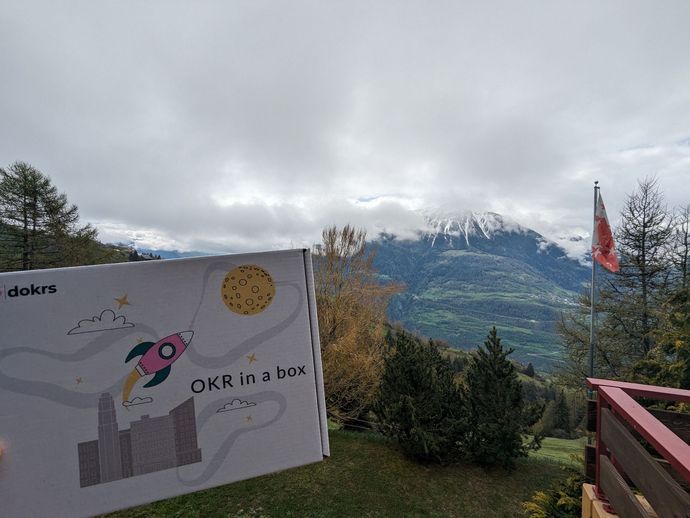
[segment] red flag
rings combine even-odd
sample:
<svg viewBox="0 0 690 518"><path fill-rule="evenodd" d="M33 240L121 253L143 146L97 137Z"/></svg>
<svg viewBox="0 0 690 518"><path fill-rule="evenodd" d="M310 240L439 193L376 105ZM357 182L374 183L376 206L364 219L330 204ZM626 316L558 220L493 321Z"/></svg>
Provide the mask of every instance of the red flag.
<svg viewBox="0 0 690 518"><path fill-rule="evenodd" d="M618 256L616 251L612 233L608 220L602 197L599 194L594 217L594 228L592 244L592 258L609 271L614 272L619 272L619 267Z"/></svg>

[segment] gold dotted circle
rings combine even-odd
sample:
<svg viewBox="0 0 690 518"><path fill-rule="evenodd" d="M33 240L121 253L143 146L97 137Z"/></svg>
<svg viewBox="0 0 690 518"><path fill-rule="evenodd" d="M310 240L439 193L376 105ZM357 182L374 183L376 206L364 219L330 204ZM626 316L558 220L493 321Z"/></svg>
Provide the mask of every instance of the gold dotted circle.
<svg viewBox="0 0 690 518"><path fill-rule="evenodd" d="M275 295L275 287L271 275L261 267L254 265L241 265L227 273L222 284L221 293L224 304L233 312L242 315L255 315L265 310L271 303Z"/></svg>

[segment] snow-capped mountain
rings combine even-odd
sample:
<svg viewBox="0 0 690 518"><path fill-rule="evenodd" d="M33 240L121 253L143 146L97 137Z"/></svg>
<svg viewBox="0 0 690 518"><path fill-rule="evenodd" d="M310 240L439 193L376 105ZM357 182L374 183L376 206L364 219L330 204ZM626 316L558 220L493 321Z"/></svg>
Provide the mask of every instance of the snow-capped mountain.
<svg viewBox="0 0 690 518"><path fill-rule="evenodd" d="M425 231L426 236L431 237L432 246L436 243L436 239L439 238L451 244L454 239L462 239L469 247L471 238L490 239L496 234L506 232L523 232L527 230L511 219L496 213L471 211L452 212L447 210L427 211L423 212L428 227Z"/></svg>
<svg viewBox="0 0 690 518"><path fill-rule="evenodd" d="M440 210L425 212L426 227L418 232L417 239L400 240L390 235L381 235L375 244L376 254L375 264L383 278L405 283L406 291L394 299L390 307L390 318L427 336L445 339L455 347L470 348L482 344L491 326L496 325L508 346L515 347L515 358L547 368L560 358L559 338L554 329L561 310L571 307L576 296L589 276L588 270L578 261L569 257L561 246L506 216L490 212Z"/></svg>
<svg viewBox="0 0 690 518"><path fill-rule="evenodd" d="M560 248L569 257L578 260L583 266L589 266L589 243L587 238L579 234L557 235L548 238L519 223L511 217L493 212L487 212L464 210L456 210L447 207L440 209L421 211L426 225L420 232L425 236L431 238L431 245L435 247L437 239L441 239L445 243L451 244L455 241L462 240L468 247L473 239L491 239L498 234L515 233L532 234L540 243L540 250L543 251L550 247Z"/></svg>

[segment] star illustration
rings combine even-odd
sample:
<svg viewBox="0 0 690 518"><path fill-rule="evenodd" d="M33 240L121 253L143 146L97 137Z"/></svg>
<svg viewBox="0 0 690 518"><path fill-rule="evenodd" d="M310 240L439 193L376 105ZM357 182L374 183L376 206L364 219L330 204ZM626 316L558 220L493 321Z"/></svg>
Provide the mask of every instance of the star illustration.
<svg viewBox="0 0 690 518"><path fill-rule="evenodd" d="M249 364L253 364L252 363L257 361L257 359L255 355L255 353L250 354L252 355L248 355L245 357L249 360Z"/></svg>
<svg viewBox="0 0 690 518"><path fill-rule="evenodd" d="M118 310L122 308L122 307L126 305L130 305L130 302L128 301L127 294L126 294L121 297L113 299L118 303Z"/></svg>
<svg viewBox="0 0 690 518"><path fill-rule="evenodd" d="M76 379L76 383L79 384L80 384L84 381L83 380L81 377L77 377Z"/></svg>
<svg viewBox="0 0 690 518"><path fill-rule="evenodd" d="M249 415L245 417L245 421L249 423L250 422L252 422L252 417Z"/></svg>

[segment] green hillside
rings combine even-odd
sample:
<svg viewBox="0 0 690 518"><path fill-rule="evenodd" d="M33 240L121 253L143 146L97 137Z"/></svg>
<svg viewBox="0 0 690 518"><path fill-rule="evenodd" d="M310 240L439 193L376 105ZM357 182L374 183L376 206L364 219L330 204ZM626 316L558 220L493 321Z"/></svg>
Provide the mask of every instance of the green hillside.
<svg viewBox="0 0 690 518"><path fill-rule="evenodd" d="M421 238L415 241L384 239L376 243L376 265L383 281L395 281L405 283L405 291L392 300L389 310L390 318L423 335L446 340L454 348L472 349L483 343L491 326L496 325L505 344L515 348L514 358L524 363L531 362L539 369L549 369L560 360L561 351L555 327L561 311L571 307L586 276L587 270L555 247L543 248L537 234L510 232L483 239L476 238L469 246L464 241L442 242Z"/></svg>
<svg viewBox="0 0 690 518"><path fill-rule="evenodd" d="M565 476L559 462L537 457L519 460L517 469L510 474L500 470L489 470L469 465L449 466L421 465L409 461L388 442L377 436L343 431L331 431L332 456L323 462L204 491L109 515L111 518L158 517L180 516L191 517L268 517L435 516L473 518L500 517L513 518L521 515L521 503L530 498L535 491L549 486L554 480Z"/></svg>
<svg viewBox="0 0 690 518"><path fill-rule="evenodd" d="M90 237L69 239L65 238L57 244L52 240L48 240L43 243L44 248L38 248L32 257L32 269L53 268L97 264L116 263L137 260L146 260L152 258L147 256L140 256L135 249L126 245L107 244ZM22 269L22 240L18 228L0 222L0 272L17 271Z"/></svg>

